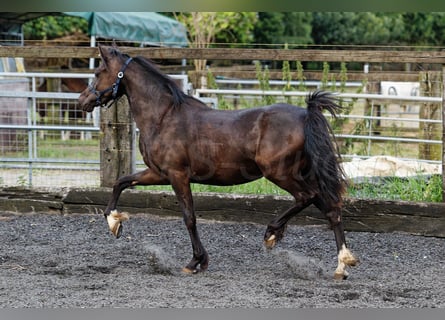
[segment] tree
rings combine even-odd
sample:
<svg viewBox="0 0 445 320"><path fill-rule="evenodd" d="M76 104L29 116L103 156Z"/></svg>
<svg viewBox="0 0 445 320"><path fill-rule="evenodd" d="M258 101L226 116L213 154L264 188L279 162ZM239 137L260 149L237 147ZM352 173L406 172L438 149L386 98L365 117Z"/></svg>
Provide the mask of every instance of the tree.
<svg viewBox="0 0 445 320"><path fill-rule="evenodd" d="M281 46L285 43L291 45L312 44L312 39L311 32L312 28L311 24L312 20L312 13L308 12L258 12L258 22L255 26L254 33L255 37L254 40L256 44L266 44L270 45L277 44Z"/></svg>
<svg viewBox="0 0 445 320"><path fill-rule="evenodd" d="M88 21L80 17L60 16L46 16L26 22L23 26L24 38L27 40L49 40L57 38L76 33L82 33L87 34L88 28Z"/></svg>
<svg viewBox="0 0 445 320"><path fill-rule="evenodd" d="M382 14L370 12L318 12L313 14L312 35L314 43L322 45L377 45L400 44L402 37L405 32L405 28L402 16L399 14Z"/></svg>
<svg viewBox="0 0 445 320"><path fill-rule="evenodd" d="M275 44L280 43L278 38L282 37L285 28L283 22L284 15L280 12L258 12L258 21L254 29L254 40L256 44Z"/></svg>
<svg viewBox="0 0 445 320"><path fill-rule="evenodd" d="M282 37L280 39L282 43L293 44L309 44L313 43L312 34L311 36L312 28L312 13L308 12L284 12L283 17L284 29Z"/></svg>
<svg viewBox="0 0 445 320"><path fill-rule="evenodd" d="M443 45L445 38L445 13L441 12L430 13L416 12L412 12L403 14L403 19L407 31L404 35L403 42L415 45Z"/></svg>
<svg viewBox="0 0 445 320"><path fill-rule="evenodd" d="M208 48L218 39L232 42L243 41L247 42L251 37L251 33L256 17L255 12L190 12L188 13L174 13L176 19L184 24L188 30L189 42L189 46L193 48ZM205 70L207 60L194 60L195 68L198 72Z"/></svg>
<svg viewBox="0 0 445 320"><path fill-rule="evenodd" d="M258 18L256 12L223 12L226 22L215 35L215 42L218 44L223 43L228 45L232 47L238 44L246 44L251 43L254 39L253 30Z"/></svg>

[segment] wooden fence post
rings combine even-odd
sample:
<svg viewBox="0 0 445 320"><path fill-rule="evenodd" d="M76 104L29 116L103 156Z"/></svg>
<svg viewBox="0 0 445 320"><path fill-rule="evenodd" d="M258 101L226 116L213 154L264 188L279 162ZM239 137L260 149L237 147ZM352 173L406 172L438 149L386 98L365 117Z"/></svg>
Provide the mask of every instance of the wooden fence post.
<svg viewBox="0 0 445 320"><path fill-rule="evenodd" d="M128 175L134 172L135 168L134 132L134 127L130 112L127 98L124 96L109 108L101 108L100 117L100 126L101 130L100 145L100 187L112 187L116 180L122 176Z"/></svg>
<svg viewBox="0 0 445 320"><path fill-rule="evenodd" d="M443 64L442 67L442 202L445 202L445 64Z"/></svg>
<svg viewBox="0 0 445 320"><path fill-rule="evenodd" d="M426 72L420 72L420 95L429 97L442 96L441 91L443 91L442 77L441 73L437 73L425 71ZM419 122L419 137L427 140L440 139L440 133L441 128L440 124L429 123L423 122ZM434 145L423 143L419 143L419 159L437 160L441 159L441 145ZM440 119L440 105L425 102L420 105L419 118L424 119Z"/></svg>

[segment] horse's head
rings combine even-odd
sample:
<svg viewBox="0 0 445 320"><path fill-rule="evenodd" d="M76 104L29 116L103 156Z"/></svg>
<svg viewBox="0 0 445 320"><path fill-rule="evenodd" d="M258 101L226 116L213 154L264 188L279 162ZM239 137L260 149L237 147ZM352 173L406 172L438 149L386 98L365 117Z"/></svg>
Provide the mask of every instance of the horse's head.
<svg viewBox="0 0 445 320"><path fill-rule="evenodd" d="M91 112L96 107L109 105L123 94L120 84L124 76L124 73L128 65L132 59L121 53L114 47L109 47L99 46L99 50L101 59L101 63L95 71L95 80L79 95L79 103L84 111Z"/></svg>

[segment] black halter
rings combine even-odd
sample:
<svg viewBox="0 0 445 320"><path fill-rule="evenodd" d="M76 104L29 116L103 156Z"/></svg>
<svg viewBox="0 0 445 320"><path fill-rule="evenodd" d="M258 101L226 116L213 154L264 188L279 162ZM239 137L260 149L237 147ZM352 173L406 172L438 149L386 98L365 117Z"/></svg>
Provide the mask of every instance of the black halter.
<svg viewBox="0 0 445 320"><path fill-rule="evenodd" d="M91 85L89 85L89 91L95 94L96 96L96 106L100 106L109 107L116 101L117 97L117 95L120 83L124 75L124 73L129 64L132 60L134 58L130 57L126 61L122 66L119 72L118 72L116 80L110 87L100 91L97 91L96 88ZM112 98L111 103L107 104L109 105L105 105L101 102L101 98L107 93L109 92L112 91Z"/></svg>

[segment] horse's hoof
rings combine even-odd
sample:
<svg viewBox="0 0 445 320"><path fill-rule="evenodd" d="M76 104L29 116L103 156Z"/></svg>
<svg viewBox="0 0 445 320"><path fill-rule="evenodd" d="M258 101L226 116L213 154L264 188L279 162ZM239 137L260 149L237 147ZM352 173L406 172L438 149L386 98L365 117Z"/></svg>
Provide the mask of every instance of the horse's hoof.
<svg viewBox="0 0 445 320"><path fill-rule="evenodd" d="M185 267L182 269L182 273L183 272L187 274L195 274L199 272L197 269L191 269L187 267Z"/></svg>
<svg viewBox="0 0 445 320"><path fill-rule="evenodd" d="M267 249L271 249L275 246L277 241L276 242L276 237L275 235L271 235L269 238L264 240L264 244Z"/></svg>
<svg viewBox="0 0 445 320"><path fill-rule="evenodd" d="M129 219L129 215L124 212L120 213L116 211L118 210L114 210L108 215L106 216L107 220L110 230L115 237L118 238L121 236L123 227L121 222Z"/></svg>
<svg viewBox="0 0 445 320"><path fill-rule="evenodd" d="M334 273L334 280L346 280L348 277L348 273L346 272L342 273Z"/></svg>
<svg viewBox="0 0 445 320"><path fill-rule="evenodd" d="M360 265L360 259L355 257L352 254L351 256L344 260L344 263L349 266L353 267L358 265L359 263Z"/></svg>

